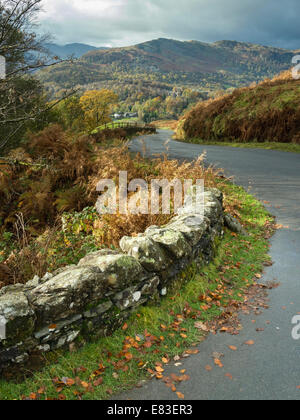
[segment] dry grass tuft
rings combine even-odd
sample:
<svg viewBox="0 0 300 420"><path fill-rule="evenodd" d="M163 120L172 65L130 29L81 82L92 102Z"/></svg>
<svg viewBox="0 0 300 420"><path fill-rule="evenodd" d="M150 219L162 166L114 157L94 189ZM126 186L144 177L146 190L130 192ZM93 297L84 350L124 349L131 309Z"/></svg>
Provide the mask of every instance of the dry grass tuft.
<svg viewBox="0 0 300 420"><path fill-rule="evenodd" d="M128 182L134 179L143 179L149 183L154 178L173 180L174 179L204 179L206 187L222 186L221 174L212 167L205 168L203 164L203 155L193 162L180 163L176 160L169 160L165 155L150 161L139 155L134 156L130 153L126 144L109 141L109 146L104 142L97 144L94 136L76 136L62 130L60 126L55 125L47 128L37 135L31 136L25 148L14 150L7 159L0 161L0 197L1 201L0 216L2 221L0 232L0 287L6 284L28 281L35 274L42 275L46 272L74 262L90 249L105 247L118 247L119 241L124 235L136 235L152 225L164 225L172 215L111 215L99 216L93 209L98 197L96 186L101 179L114 179L118 185L119 171L128 171ZM65 212L70 213L70 231L67 235L62 229L62 217Z"/></svg>

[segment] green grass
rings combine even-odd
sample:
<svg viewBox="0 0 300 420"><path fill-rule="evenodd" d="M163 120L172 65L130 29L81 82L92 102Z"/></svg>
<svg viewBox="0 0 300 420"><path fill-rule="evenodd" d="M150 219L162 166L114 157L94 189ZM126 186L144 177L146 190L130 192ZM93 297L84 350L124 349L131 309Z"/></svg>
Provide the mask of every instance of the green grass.
<svg viewBox="0 0 300 420"><path fill-rule="evenodd" d="M273 220L264 207L241 188L228 183L224 188L224 194L234 203L241 203L240 210L241 218L250 235L248 238L235 235L227 231L219 246L215 260L209 265L199 271L195 265L186 270L175 282L171 291L161 302L143 307L133 314L127 323L129 327L127 330L120 329L108 338L103 338L93 343L86 344L75 352L61 352L49 354L47 365L40 371L36 372L29 378L20 383L0 380L0 400L20 399L26 397L42 388L41 394L31 395L32 399L76 399L93 400L106 399L112 394L119 393L132 387L141 380L150 376L148 369L155 369L155 362L161 362L163 357L171 358L182 353L204 339L204 333L195 328L195 321L206 322L217 317L231 300L242 300L242 295L253 282L254 275L263 270L263 265L268 259L268 242L266 238L266 225ZM133 359L125 362L124 353L119 354L130 336L132 343L138 334L145 337L145 329L153 337L157 338L150 348L141 347L144 341L136 342L139 348L129 347L126 351L132 353ZM100 362L107 368L102 375L103 384L87 391L80 381L91 383L99 377L93 374L99 367ZM65 377L77 379L77 383L69 387L65 386L57 392L58 385L54 386L52 380ZM203 301L203 294L208 297L217 292L221 297L219 306L218 301L209 303L207 299ZM125 370L115 369L112 362L124 361ZM174 330L174 321L180 321L178 331ZM73 370L83 367L77 371Z"/></svg>
<svg viewBox="0 0 300 420"><path fill-rule="evenodd" d="M128 119L124 119L116 120L112 122L105 125L100 126L93 130L92 134L96 134L98 132L102 130L114 128L115 123L116 124L123 123L134 123L139 122L139 118L126 118Z"/></svg>
<svg viewBox="0 0 300 420"><path fill-rule="evenodd" d="M175 140L190 143L202 145L210 145L225 146L239 148L252 148L252 149L256 148L270 150L276 150L280 151L296 153L300 153L300 144L287 143L267 142L249 142L245 143L241 142L211 141L199 139L198 138L192 139L188 139L184 140L175 138Z"/></svg>

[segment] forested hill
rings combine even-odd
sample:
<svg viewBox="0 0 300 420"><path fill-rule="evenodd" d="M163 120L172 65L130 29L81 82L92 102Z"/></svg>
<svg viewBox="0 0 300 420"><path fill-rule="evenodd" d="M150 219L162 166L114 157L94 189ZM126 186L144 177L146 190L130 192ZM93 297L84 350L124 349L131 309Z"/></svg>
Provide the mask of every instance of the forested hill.
<svg viewBox="0 0 300 420"><path fill-rule="evenodd" d="M233 41L222 41L210 44L196 41L184 42L168 39L158 39L129 47L91 50L85 54L74 64L65 63L50 69L44 70L41 77L42 81L50 84L55 90L75 85L84 86L91 83L130 78L136 76L140 79L147 79L175 85L179 84L209 91L249 85L252 81L260 81L267 77L271 77L290 67L294 51Z"/></svg>
<svg viewBox="0 0 300 420"><path fill-rule="evenodd" d="M248 86L253 82L258 82L266 78L270 78L284 70L290 68L294 51L232 41L222 41L210 44L196 41L184 42L168 39L158 39L129 47L115 48L105 50L93 49L74 62L66 62L46 69L39 73L39 77L45 86L52 98L59 98L66 89L75 87L81 91L107 89L113 90L119 96L119 103L116 108L116 112L139 112L143 114L146 121L163 118L179 118L183 111L201 100L228 92L237 87Z"/></svg>
<svg viewBox="0 0 300 420"><path fill-rule="evenodd" d="M260 75L272 72L277 73L290 65L294 52L281 49L251 44L232 41L222 41L211 44L204 43L196 41L182 42L169 39L159 39L125 48L111 49L107 51L94 50L89 52L82 58L91 63L96 63L103 66L114 64L124 69L141 71L142 70L166 72L185 72L189 73L198 72L202 73L224 71L232 72L238 75L252 71Z"/></svg>

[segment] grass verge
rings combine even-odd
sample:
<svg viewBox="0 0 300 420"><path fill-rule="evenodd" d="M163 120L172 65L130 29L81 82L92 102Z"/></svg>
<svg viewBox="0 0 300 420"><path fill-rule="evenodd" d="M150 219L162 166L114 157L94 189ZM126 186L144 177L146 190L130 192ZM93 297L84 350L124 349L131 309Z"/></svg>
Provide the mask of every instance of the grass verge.
<svg viewBox="0 0 300 420"><path fill-rule="evenodd" d="M196 138L194 139L182 140L184 139L175 139L175 140L183 142L196 144L203 145L208 145L225 146L239 148L249 148L254 149L256 148L270 150L284 151L285 152L300 153L300 144L287 143L267 142L250 142L244 143L238 142L208 141Z"/></svg>
<svg viewBox="0 0 300 420"><path fill-rule="evenodd" d="M152 120L151 125L154 125L157 129L170 130L176 130L178 123L178 121L176 120L156 120L158 121L153 121Z"/></svg>
<svg viewBox="0 0 300 420"><path fill-rule="evenodd" d="M97 400L105 399L128 389L147 377L156 376L158 380L163 378L163 366L173 358L177 358L185 352L192 354L197 352L195 345L203 340L206 333L198 326L220 317L232 302L243 302L246 291L255 281L255 275L262 271L264 265L268 260L268 239L272 218L262 204L246 193L242 188L226 183L222 188L229 200L240 203L239 210L241 220L251 236L245 238L226 231L224 239L220 243L215 260L209 265L200 270L194 265L187 270L175 282L172 291L158 304L147 305L134 313L124 326L110 337L79 347L73 352L58 352L47 356L48 360L43 370L34 373L28 378L19 383L14 380L0 380L0 400L23 399Z"/></svg>
<svg viewBox="0 0 300 420"><path fill-rule="evenodd" d="M117 123L118 124L131 123L138 123L140 122L139 118L125 118L123 119L115 120L111 122L98 127L94 130L93 129L92 134L96 134L100 131L108 129L116 128Z"/></svg>

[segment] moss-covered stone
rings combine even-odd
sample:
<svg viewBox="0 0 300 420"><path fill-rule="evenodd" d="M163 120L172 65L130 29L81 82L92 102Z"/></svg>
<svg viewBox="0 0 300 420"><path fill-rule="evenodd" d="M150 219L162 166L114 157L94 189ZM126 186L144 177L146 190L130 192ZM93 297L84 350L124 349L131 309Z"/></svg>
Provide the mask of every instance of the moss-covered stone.
<svg viewBox="0 0 300 420"><path fill-rule="evenodd" d="M75 314L81 313L87 304L98 300L104 297L109 287L109 279L97 267L79 267L64 272L45 283L32 290L28 294L29 300L35 311L38 319L38 325L42 326L45 325L55 323L55 320L67 318Z"/></svg>
<svg viewBox="0 0 300 420"><path fill-rule="evenodd" d="M0 347L9 346L19 343L31 336L34 330L35 322L35 314L31 307L25 294L21 291L10 292L0 296L0 313L3 331L5 336L5 340L0 342Z"/></svg>
<svg viewBox="0 0 300 420"><path fill-rule="evenodd" d="M176 231L171 229L167 226L164 228L160 228L156 226L152 226L146 230L145 235L149 236L152 240L159 244L163 246L176 258L181 258L188 255L192 253L192 248L188 241L181 232Z"/></svg>
<svg viewBox="0 0 300 420"><path fill-rule="evenodd" d="M132 238L124 237L120 244L124 254L117 251L103 250L92 253L83 258L77 266L70 266L53 274L49 274L42 279L37 278L28 285L17 285L4 288L0 291L0 316L5 320L7 336L5 340L0 340L0 369L10 363L22 363L33 351L46 352L64 347L76 340L90 341L96 338L107 336L123 324L133 311L150 300L158 304L170 289L179 288L181 284L188 280L195 267L200 267L212 260L221 239L224 225L222 203L223 195L216 190L205 190L204 196L205 208L205 217L198 214L180 214L168 224L161 228L153 226L144 233Z"/></svg>
<svg viewBox="0 0 300 420"><path fill-rule="evenodd" d="M172 262L172 260L167 254L163 247L161 246L151 238L145 235L140 235L136 237L123 237L120 242L120 246L122 250L138 260L142 265L145 269L151 272L159 272L163 270L169 266Z"/></svg>
<svg viewBox="0 0 300 420"><path fill-rule="evenodd" d="M98 268L107 275L109 286L113 289L121 289L135 283L140 282L145 274L141 265L136 259L131 256L117 253L116 252L107 250L106 252L98 251L88 255L79 262L78 267L84 267L93 266Z"/></svg>

